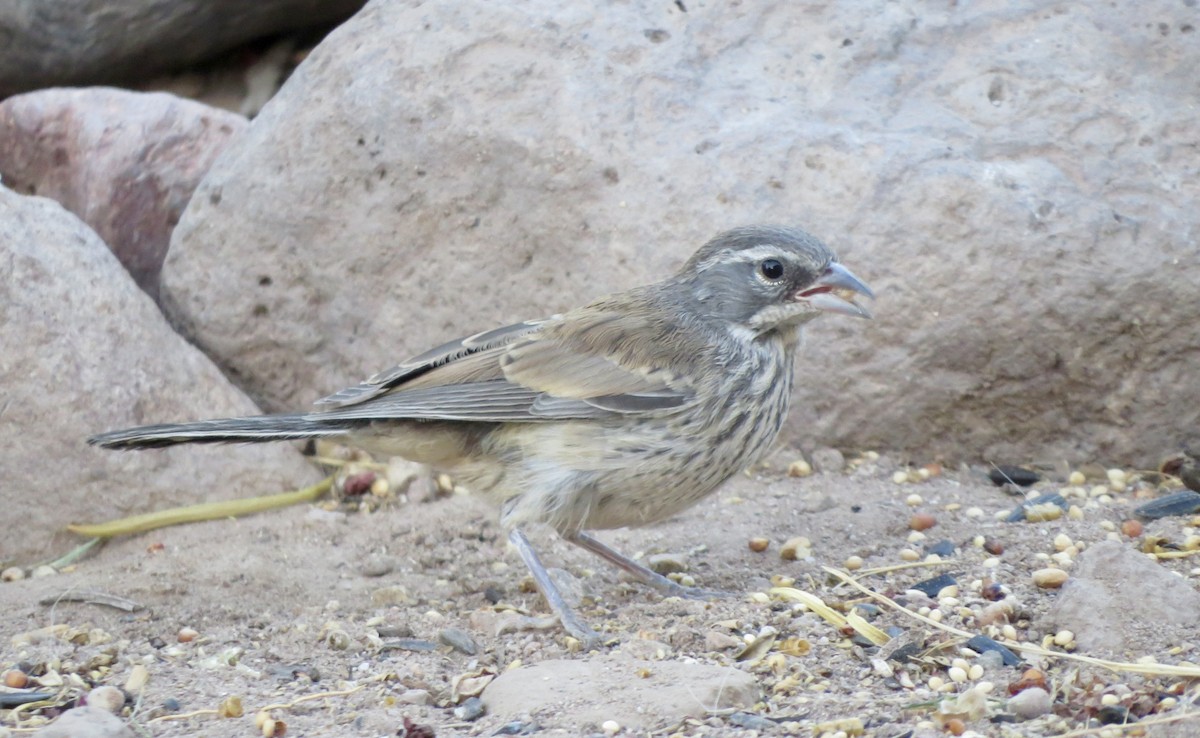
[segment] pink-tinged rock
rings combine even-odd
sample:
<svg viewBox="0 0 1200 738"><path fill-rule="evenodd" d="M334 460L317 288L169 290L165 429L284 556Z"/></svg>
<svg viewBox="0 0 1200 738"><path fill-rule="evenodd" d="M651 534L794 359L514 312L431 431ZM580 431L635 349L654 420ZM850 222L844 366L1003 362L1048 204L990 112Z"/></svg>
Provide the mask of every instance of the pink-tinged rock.
<svg viewBox="0 0 1200 738"><path fill-rule="evenodd" d="M319 476L290 445L182 448L148 452L114 452L88 447L85 439L99 431L153 422L258 413L258 409L201 353L173 331L150 298L139 289L99 238L80 220L49 199L22 196L0 186L0 347L0 477L11 481L0 486L0 507L16 522L0 540L0 561L31 563L57 557L80 541L63 530L68 523L92 523L181 505L284 491L314 482Z"/></svg>
<svg viewBox="0 0 1200 738"><path fill-rule="evenodd" d="M55 199L86 222L106 242L143 289L157 297L159 275L172 231L200 181L218 155L248 124L244 117L168 94L133 92L109 88L43 90L15 96L0 103L0 172L4 185L16 191Z"/></svg>

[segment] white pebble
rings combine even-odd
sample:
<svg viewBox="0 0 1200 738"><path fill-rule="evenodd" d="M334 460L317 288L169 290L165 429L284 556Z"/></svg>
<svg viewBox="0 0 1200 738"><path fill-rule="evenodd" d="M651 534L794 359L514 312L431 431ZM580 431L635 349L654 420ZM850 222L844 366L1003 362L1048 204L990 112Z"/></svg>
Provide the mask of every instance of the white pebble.
<svg viewBox="0 0 1200 738"><path fill-rule="evenodd" d="M1031 687L1020 692L1008 700L1008 709L1021 720L1030 720L1049 713L1052 707L1052 701L1048 692L1040 687Z"/></svg>

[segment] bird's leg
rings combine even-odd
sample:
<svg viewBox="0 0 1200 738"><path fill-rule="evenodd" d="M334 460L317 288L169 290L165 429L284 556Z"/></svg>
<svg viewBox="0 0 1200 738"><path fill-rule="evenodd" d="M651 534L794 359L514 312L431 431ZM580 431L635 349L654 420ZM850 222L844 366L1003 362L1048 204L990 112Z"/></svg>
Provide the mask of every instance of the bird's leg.
<svg viewBox="0 0 1200 738"><path fill-rule="evenodd" d="M562 625L567 632L581 642L585 650L600 649L603 645L603 640L600 635L583 623L565 600L527 538L517 527L509 531L508 539L517 550L532 575L537 586L551 609L559 618Z"/></svg>
<svg viewBox="0 0 1200 738"><path fill-rule="evenodd" d="M617 551L586 532L576 531L561 534L564 539L598 556L635 577L642 582L667 596L676 596L689 599L712 599L730 596L726 593L694 587L686 587L651 570Z"/></svg>

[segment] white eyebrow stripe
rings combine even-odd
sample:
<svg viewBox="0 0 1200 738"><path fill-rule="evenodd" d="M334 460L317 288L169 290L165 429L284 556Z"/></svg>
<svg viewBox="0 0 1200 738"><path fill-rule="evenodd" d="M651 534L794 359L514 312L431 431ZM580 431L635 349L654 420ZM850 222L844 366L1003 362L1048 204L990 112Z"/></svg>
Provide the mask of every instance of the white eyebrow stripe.
<svg viewBox="0 0 1200 738"><path fill-rule="evenodd" d="M730 261L741 262L755 262L767 258L774 258L787 260L796 263L796 259L779 246L768 244L763 244L752 248L739 250L735 252L728 249L715 254L697 265L696 272L702 272L719 262L726 263Z"/></svg>

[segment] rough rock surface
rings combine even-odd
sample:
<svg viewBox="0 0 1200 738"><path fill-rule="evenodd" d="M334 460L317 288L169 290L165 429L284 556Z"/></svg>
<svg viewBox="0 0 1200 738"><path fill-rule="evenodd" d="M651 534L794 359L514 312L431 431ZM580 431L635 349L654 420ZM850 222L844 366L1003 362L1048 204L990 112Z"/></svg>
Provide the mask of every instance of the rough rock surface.
<svg viewBox="0 0 1200 738"><path fill-rule="evenodd" d="M112 81L194 63L255 38L318 26L343 19L363 5L363 0L264 0L249 3L239 0L27 0L0 3L0 97L40 87Z"/></svg>
<svg viewBox="0 0 1200 738"><path fill-rule="evenodd" d="M109 88L43 90L15 96L0 103L0 173L6 186L22 194L34 194L55 199L86 222L111 248L142 288L157 296L159 274L172 231L195 188L215 158L248 123L244 117L167 94L131 92Z"/></svg>
<svg viewBox="0 0 1200 738"><path fill-rule="evenodd" d="M1084 654L1135 657L1179 644L1163 643L1162 634L1168 625L1177 633L1179 627L1200 629L1200 592L1185 579L1170 572L1130 546L1113 541L1106 541L1091 547L1082 553L1056 604L1046 616L1052 627L1071 630L1080 649Z"/></svg>
<svg viewBox="0 0 1200 738"><path fill-rule="evenodd" d="M24 196L0 187L0 300L5 316L0 322L0 447L0 477L14 482L0 486L0 509L19 512L21 531L0 539L0 561L27 563L65 552L74 539L61 529L70 522L97 522L175 505L280 491L312 482L317 475L295 451L287 446L172 449L147 453L118 453L85 447L87 436L106 429L151 422L258 412L253 403L229 384L213 364L171 330L149 298L139 290L106 247L87 226L51 200Z"/></svg>
<svg viewBox="0 0 1200 738"><path fill-rule="evenodd" d="M34 738L134 738L134 733L126 726L122 720L111 713L97 707L84 706L71 709L63 713L52 723L34 733Z"/></svg>
<svg viewBox="0 0 1200 738"><path fill-rule="evenodd" d="M506 671L487 686L482 696L489 714L505 718L528 714L554 716L569 710L580 723L598 725L613 719L624 728L635 730L677 723L688 717L701 717L711 712L734 708L748 709L758 701L760 689L753 675L734 668L674 661L640 661L616 654L590 660L549 660L527 667Z"/></svg>
<svg viewBox="0 0 1200 738"><path fill-rule="evenodd" d="M843 260L879 292L874 324L829 317L811 329L789 433L795 438L838 447L880 447L931 455L1009 459L1105 458L1150 463L1200 423L1200 386L1191 381L1200 334L1200 266L1195 257L1200 151L1192 145L1200 63L1193 10L1178 2L1114 5L999 0L953 5L882 2L812 7L793 3L693 4L632 2L603 9L543 1L511 5L464 0L433 4L379 0L326 38L209 174L175 233L164 276L175 318L198 343L269 407L297 406L442 341L500 323L552 313L611 290L662 277L711 234L738 223L780 221L804 225L842 251Z"/></svg>

